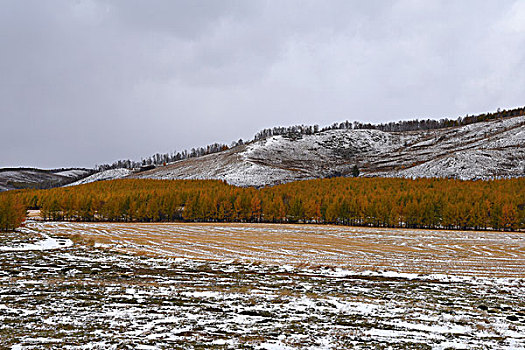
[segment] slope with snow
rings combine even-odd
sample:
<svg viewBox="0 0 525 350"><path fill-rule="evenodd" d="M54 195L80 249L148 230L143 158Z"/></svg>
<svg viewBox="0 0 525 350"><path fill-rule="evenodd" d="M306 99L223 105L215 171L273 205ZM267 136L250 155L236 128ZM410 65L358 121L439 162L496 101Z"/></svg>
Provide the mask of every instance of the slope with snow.
<svg viewBox="0 0 525 350"><path fill-rule="evenodd" d="M443 177L465 179L482 179L525 176L525 117L521 116L444 129L403 132L385 132L377 130L330 130L311 135L275 136L218 153L177 162L132 176L138 178L167 179L220 179L234 185L258 187L305 179L334 176L349 176L354 165L358 165L363 176L404 177Z"/></svg>
<svg viewBox="0 0 525 350"><path fill-rule="evenodd" d="M428 132L420 141L403 147L389 157L384 157L387 161L380 164L380 160L375 159L375 165L379 165L372 173L377 176L424 177L446 177L463 179L467 180L525 176L525 117L516 117L503 120L496 120L459 127Z"/></svg>
<svg viewBox="0 0 525 350"><path fill-rule="evenodd" d="M388 152L394 149L400 143L413 139L411 135L396 135L374 130L334 130L312 135L292 136L275 136L222 152L188 160L181 161L132 176L139 178L168 179L220 179L237 186L260 186L271 185L303 179L331 176L335 174L350 174L352 168L358 158L364 155L372 155L378 152Z"/></svg>
<svg viewBox="0 0 525 350"><path fill-rule="evenodd" d="M116 169L112 169L98 172L94 174L67 185L65 186L73 186L85 184L98 181L111 180L123 178L131 174L132 170L121 168Z"/></svg>

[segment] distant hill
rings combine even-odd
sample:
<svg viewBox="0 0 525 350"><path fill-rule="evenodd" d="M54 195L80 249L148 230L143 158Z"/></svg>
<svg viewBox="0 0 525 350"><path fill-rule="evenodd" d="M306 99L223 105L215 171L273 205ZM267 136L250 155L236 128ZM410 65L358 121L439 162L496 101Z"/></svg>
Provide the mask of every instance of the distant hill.
<svg viewBox="0 0 525 350"><path fill-rule="evenodd" d="M33 188L42 189L62 186L68 184L95 173L96 171L92 169L76 168L68 168L47 170L32 168L4 168L0 170L0 191L18 189Z"/></svg>

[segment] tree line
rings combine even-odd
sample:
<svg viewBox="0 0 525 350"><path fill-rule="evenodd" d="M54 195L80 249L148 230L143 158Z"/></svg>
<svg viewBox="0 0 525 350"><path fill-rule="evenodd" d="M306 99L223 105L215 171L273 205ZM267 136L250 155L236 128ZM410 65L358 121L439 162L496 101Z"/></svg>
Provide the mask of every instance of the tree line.
<svg viewBox="0 0 525 350"><path fill-rule="evenodd" d="M375 129L387 132L398 132L424 130L431 130L459 126L463 126L485 121L525 115L525 107L521 107L509 110L499 110L493 113L486 113L477 115L460 117L453 119L444 118L439 120L429 119L419 119L404 121L375 124L354 122L354 129Z"/></svg>
<svg viewBox="0 0 525 350"><path fill-rule="evenodd" d="M194 158L223 151L236 146L244 144L243 140L241 138L240 140L232 142L230 146L219 143L215 143L202 147L193 148L190 150L184 150L179 152L165 153L163 154L157 153L149 157L141 159L141 161L125 160L120 160L116 161L111 164L96 165L96 169L100 171L119 168L134 169L150 166L159 166L178 161L190 158Z"/></svg>
<svg viewBox="0 0 525 350"><path fill-rule="evenodd" d="M0 193L0 200L10 197L23 203L26 208L39 209L46 220L139 222L246 222L331 224L402 228L524 230L525 226L525 178L484 181L466 181L447 179L350 178L334 178L300 181L261 189L236 187L217 180L162 180L128 179L98 182L79 186L46 190L25 190Z"/></svg>
<svg viewBox="0 0 525 350"><path fill-rule="evenodd" d="M297 125L286 127L278 127L263 129L254 136L254 140L261 140L272 136L283 135L309 135L330 130L352 130L373 129L388 132L398 132L424 130L431 130L465 125L492 120L525 115L525 107L506 110L498 110L497 112L480 114L471 116L468 115L454 119L443 118L439 120L431 119L417 119L377 124L368 123L364 123L357 121L352 122L348 121L334 123L331 125L321 128L317 125L307 126L309 125Z"/></svg>

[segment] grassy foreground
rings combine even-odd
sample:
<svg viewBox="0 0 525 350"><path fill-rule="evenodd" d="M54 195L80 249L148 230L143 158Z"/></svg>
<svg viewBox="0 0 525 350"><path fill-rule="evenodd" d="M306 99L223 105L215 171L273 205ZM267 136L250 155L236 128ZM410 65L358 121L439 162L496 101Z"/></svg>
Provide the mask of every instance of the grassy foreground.
<svg viewBox="0 0 525 350"><path fill-rule="evenodd" d="M521 349L525 347L525 286L523 275L500 277L482 276L483 269L468 275L418 274L402 274L404 252L397 253L398 259L389 259L390 265L374 272L348 270L325 265L294 265L291 255L281 254L276 264L267 264L251 258L205 260L190 258L145 255L118 250L125 247L165 249L166 244L158 245L155 240L135 246L123 237L125 226L138 229L150 226L150 234L135 232L134 236L150 237L167 227L194 228L193 234L205 239L201 242L187 242L184 247L190 251L196 247L214 249L205 240L208 234L221 232L227 227L251 226L255 231L262 225L234 224L153 224L30 222L16 235L0 233L0 248L13 247L0 253L0 348L13 349L252 349L449 349ZM523 235L514 233L479 232L481 240L474 237L476 233L456 231L457 235L498 248L500 241L516 248L509 251L508 266L523 272ZM304 229L332 229L345 232L332 234L359 240L362 234L344 227L303 225L264 225L274 227L276 236L285 235L293 227L298 234L282 243L275 252L289 252ZM22 241L38 245L38 236L44 233L65 239L72 238L78 243L66 248L16 251ZM435 243L434 235L423 230L416 243L427 244L427 249L416 254L423 261L428 254L441 261L448 247L453 249L460 240L452 238L445 247ZM85 240L104 232L117 238L112 245L83 244L72 236L75 231ZM304 241L301 250L324 249L318 256L330 256L330 248L321 243L313 246ZM365 241L388 238L386 234L376 235L369 233ZM493 259L477 259L479 268L493 263ZM401 249L404 242L393 239L390 245ZM391 232L390 237L395 238L396 232L413 230L381 230ZM239 242L231 238L228 246L233 249ZM468 249L458 254L477 255L475 251ZM374 254L388 253L389 247L385 247ZM73 229L68 234L60 227Z"/></svg>

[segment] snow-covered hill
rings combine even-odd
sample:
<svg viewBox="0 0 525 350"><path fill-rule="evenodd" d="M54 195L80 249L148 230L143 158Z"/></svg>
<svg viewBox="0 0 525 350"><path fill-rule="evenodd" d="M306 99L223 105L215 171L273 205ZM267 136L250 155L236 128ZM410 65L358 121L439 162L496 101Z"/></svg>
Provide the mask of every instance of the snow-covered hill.
<svg viewBox="0 0 525 350"><path fill-rule="evenodd" d="M4 169L0 169L0 191L27 188L48 188L60 186L73 182L84 177L88 176L94 172L95 170L79 168L64 169L46 170L30 168L6 168Z"/></svg>
<svg viewBox="0 0 525 350"><path fill-rule="evenodd" d="M496 120L459 127L422 133L418 135L421 140L400 149L392 155L387 162L382 162L380 167L371 169L373 175L382 176L421 177L446 177L464 179L484 179L525 176L525 116Z"/></svg>
<svg viewBox="0 0 525 350"><path fill-rule="evenodd" d="M169 179L221 179L231 184L243 186L264 186L304 179L334 176L350 176L353 165L357 164L363 176L405 177L449 177L463 179L482 179L525 176L525 116L476 123L460 127L433 130L402 132L385 132L377 130L330 130L311 135L295 136L275 136L218 153L177 162L142 173L129 175L138 178Z"/></svg>

